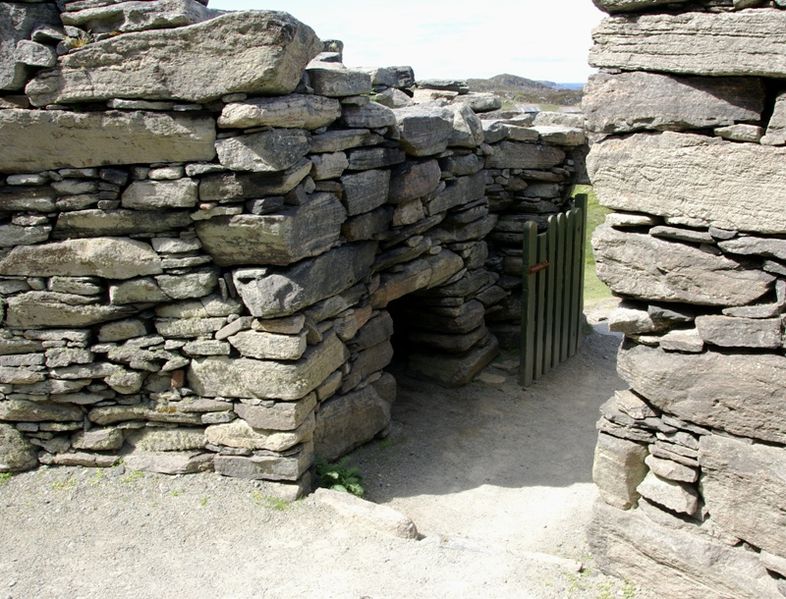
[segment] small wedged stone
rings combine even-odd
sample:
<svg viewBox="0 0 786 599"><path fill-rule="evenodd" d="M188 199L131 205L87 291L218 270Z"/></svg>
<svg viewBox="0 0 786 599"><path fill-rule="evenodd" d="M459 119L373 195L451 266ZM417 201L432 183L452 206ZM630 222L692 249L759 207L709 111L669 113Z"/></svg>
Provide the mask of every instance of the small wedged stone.
<svg viewBox="0 0 786 599"><path fill-rule="evenodd" d="M782 10L762 8L737 12L688 12L680 14L654 14L612 17L604 20L593 32L594 47L590 50L590 64L595 67L631 71L652 71L705 76L755 76L781 78L786 76L786 59L779 49L786 40L786 14Z"/></svg>
<svg viewBox="0 0 786 599"><path fill-rule="evenodd" d="M777 349L783 347L781 318L762 318L758 319L715 315L697 316L696 323L698 333L704 342L722 347L739 347Z"/></svg>
<svg viewBox="0 0 786 599"><path fill-rule="evenodd" d="M346 206L348 216L354 216L371 211L385 203L388 199L390 180L390 170L367 170L362 172L341 176L341 183L344 188L344 202Z"/></svg>
<svg viewBox="0 0 786 599"><path fill-rule="evenodd" d="M371 91L371 78L369 74L362 71L346 69L342 64L322 63L314 63L314 66L310 66L306 71L311 86L316 94L332 98L339 98L366 94Z"/></svg>
<svg viewBox="0 0 786 599"><path fill-rule="evenodd" d="M169 208L192 208L196 205L198 197L198 183L188 178L184 178L173 181L134 181L123 193L121 197L121 204L123 208L141 210L157 210Z"/></svg>
<svg viewBox="0 0 786 599"><path fill-rule="evenodd" d="M338 100L315 95L294 94L282 97L257 98L226 104L218 120L218 128L231 128L246 129L258 126L307 129L312 130L328 126L340 117L342 112L341 105Z"/></svg>
<svg viewBox="0 0 786 599"><path fill-rule="evenodd" d="M268 196L284 195L296 188L311 171L312 165L311 160L303 159L287 170L279 173L265 173L243 172L219 173L205 176L200 180L199 195L201 201L225 203Z"/></svg>
<svg viewBox="0 0 786 599"><path fill-rule="evenodd" d="M60 57L56 68L41 73L27 85L26 91L34 105L63 104L119 98L208 102L232 93L253 93L261 95L279 95L294 92L306 65L320 50L321 43L311 29L283 12L255 11L225 14L199 24L178 28L130 33L90 44L76 52ZM232 40L232 51L227 50L227 40Z"/></svg>
<svg viewBox="0 0 786 599"><path fill-rule="evenodd" d="M710 351L699 354L678 354L639 345L623 344L618 357L618 370L621 377L639 394L656 407L687 422L726 431L733 434L776 443L786 443L786 424L780 419L770 417L779 409L781 381L786 380L786 357L772 354L723 354Z"/></svg>
<svg viewBox="0 0 786 599"><path fill-rule="evenodd" d="M121 448L124 442L124 432L116 428L95 428L88 431L82 431L74 434L71 438L71 444L74 449L94 451L113 451Z"/></svg>
<svg viewBox="0 0 786 599"><path fill-rule="evenodd" d="M34 276L96 276L109 279L129 279L134 277L162 273L161 262L156 252L146 243L123 238L108 238L101 238L70 240L30 246L18 246L0 260L0 274L5 275Z"/></svg>
<svg viewBox="0 0 786 599"><path fill-rule="evenodd" d="M45 422L49 421L64 422L82 421L84 416L82 409L77 406L32 401L17 399L0 401L0 420L5 421L28 422Z"/></svg>
<svg viewBox="0 0 786 599"><path fill-rule="evenodd" d="M60 25L59 10L53 3L21 3L1 2L0 7L0 90L18 90L24 87L28 73L24 63L17 57L17 47L19 43L29 40L34 30L40 27Z"/></svg>
<svg viewBox="0 0 786 599"><path fill-rule="evenodd" d="M715 306L737 306L752 303L768 292L774 279L771 275L755 270L748 270L738 261L708 253L689 245L661 240L646 234L625 232L603 225L596 229L592 240L597 262L597 274L602 281L618 294L645 300L675 302Z"/></svg>
<svg viewBox="0 0 786 599"><path fill-rule="evenodd" d="M196 230L205 250L211 255L215 263L220 266L231 266L247 264L260 264L287 265L306 258L322 254L339 240L341 224L346 220L346 212L340 201L333 194L319 193L311 196L308 202L301 206L289 207L274 214L256 216L247 214L225 217L218 217L196 224Z"/></svg>
<svg viewBox="0 0 786 599"><path fill-rule="evenodd" d="M347 127L354 128L378 129L392 126L396 124L396 116L394 112L387 107L375 102L371 102L363 106L344 106L342 110L342 121Z"/></svg>
<svg viewBox="0 0 786 599"><path fill-rule="evenodd" d="M251 457L220 455L215 456L214 463L215 471L220 475L256 480L297 481L313 463L313 444L309 442L299 446L299 450L283 455L271 452L260 451Z"/></svg>
<svg viewBox="0 0 786 599"><path fill-rule="evenodd" d="M131 112L87 112L20 110L0 110L0 126L3 130L5 139L10 140L0 158L0 172L34 172L63 167L75 168L143 163L211 160L214 156L215 127L211 118L179 114L135 111ZM59 141L52 144L53 137Z"/></svg>
<svg viewBox="0 0 786 599"><path fill-rule="evenodd" d="M210 357L192 360L188 372L189 387L195 390L199 395L209 397L227 397L296 400L302 398L315 389L334 371L348 359L348 352L342 342L334 335L330 335L321 343L308 349L300 360L293 362L281 362L256 360L245 358Z"/></svg>
<svg viewBox="0 0 786 599"><path fill-rule="evenodd" d="M493 146L493 152L487 159L486 164L487 168L505 169L511 168L547 169L558 165L564 161L566 157L565 152L559 148L538 144L504 141Z"/></svg>
<svg viewBox="0 0 786 599"><path fill-rule="evenodd" d="M238 350L243 357L274 360L296 360L301 358L307 347L306 336L305 332L298 335L284 335L272 333L252 331L242 331L228 338L229 343Z"/></svg>
<svg viewBox="0 0 786 599"><path fill-rule="evenodd" d="M230 423L209 426L205 432L205 436L209 443L215 445L252 450L285 451L297 445L311 440L314 428L314 417L310 414L297 429L286 431L253 428L244 419L237 419Z"/></svg>
<svg viewBox="0 0 786 599"><path fill-rule="evenodd" d="M287 269L259 268L241 268L233 272L233 280L242 300L252 315L261 318L272 318L291 315L326 298L333 296L353 286L369 273L374 260L377 244L372 242L363 242L341 246L312 259L302 261Z"/></svg>
<svg viewBox="0 0 786 599"><path fill-rule="evenodd" d="M235 404L235 413L253 428L273 430L293 430L299 427L316 406L317 400L315 393L310 393L303 398L295 401L269 402L262 402L258 404L251 404L241 403Z"/></svg>
<svg viewBox="0 0 786 599"><path fill-rule="evenodd" d="M699 497L696 491L687 485L671 480L661 478L651 471L637 488L637 492L645 498L674 512L681 513L691 516L695 515L699 508Z"/></svg>
<svg viewBox="0 0 786 599"><path fill-rule="evenodd" d="M184 427L172 429L147 427L130 433L126 436L126 441L137 450L145 451L164 452L180 451L202 449L206 442L206 431L202 429L193 429Z"/></svg>

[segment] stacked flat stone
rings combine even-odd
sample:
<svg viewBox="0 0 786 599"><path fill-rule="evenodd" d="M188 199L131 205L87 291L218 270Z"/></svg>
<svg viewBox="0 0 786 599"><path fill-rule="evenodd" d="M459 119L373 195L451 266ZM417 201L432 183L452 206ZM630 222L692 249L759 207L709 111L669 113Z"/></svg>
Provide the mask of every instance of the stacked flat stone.
<svg viewBox="0 0 786 599"><path fill-rule="evenodd" d="M392 108L370 100L390 90L414 97L412 69L352 70L340 63L341 43L321 44L311 29L282 12L211 14L197 2L110 2L81 0L65 3L62 14L54 4L0 4L30 27L3 33L2 73L9 73L0 96L0 128L5 142L0 172L0 471L25 470L38 464L108 466L122 460L128 468L168 473L215 472L265 481L271 492L290 499L310 490L310 472L316 456L331 461L388 430L396 382L385 370L392 357L393 311L400 316L395 332L408 343L411 370L447 385L465 384L496 355L498 343L485 326L485 314L508 295L485 265L489 253L485 238L495 225L486 196L484 129L467 102L417 104ZM21 32L59 58L43 66L20 61L20 52L5 51ZM38 16L49 10L58 22Z"/></svg>
<svg viewBox="0 0 786 599"><path fill-rule="evenodd" d="M602 495L590 535L596 558L604 570L658 589L663 597L773 598L786 596L786 483L783 476L786 465L786 355L786 217L783 212L786 105L783 94L786 60L782 45L786 13L771 2L739 2L676 4L663 13L657 1L615 2L599 0L595 3L612 14L596 30L591 62L603 70L591 79L584 105L592 146L587 168L601 202L614 210L593 237L599 276L625 303L609 317L610 328L626 335L619 353L618 370L631 389L616 393L603 407L593 475Z"/></svg>

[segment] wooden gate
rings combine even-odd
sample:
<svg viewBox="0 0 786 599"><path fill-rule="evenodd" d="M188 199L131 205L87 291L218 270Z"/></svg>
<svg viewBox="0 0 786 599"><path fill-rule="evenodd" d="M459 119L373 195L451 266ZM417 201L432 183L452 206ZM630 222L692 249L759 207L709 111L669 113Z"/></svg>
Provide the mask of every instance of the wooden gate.
<svg viewBox="0 0 786 599"><path fill-rule="evenodd" d="M587 195L576 195L572 210L549 217L546 232L538 233L536 224L531 222L526 224L524 232L523 255L523 280L522 301L520 382L522 386L529 386L532 382L576 353L583 329L583 290L587 212Z"/></svg>

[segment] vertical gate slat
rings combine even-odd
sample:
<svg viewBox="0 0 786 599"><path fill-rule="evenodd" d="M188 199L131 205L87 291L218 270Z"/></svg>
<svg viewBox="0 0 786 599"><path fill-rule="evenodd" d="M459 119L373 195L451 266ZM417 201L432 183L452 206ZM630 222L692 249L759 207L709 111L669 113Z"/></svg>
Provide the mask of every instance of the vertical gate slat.
<svg viewBox="0 0 786 599"><path fill-rule="evenodd" d="M577 224L578 228L576 236L575 255L574 259L577 265L577 273L574 279L575 301L575 311L577 322L574 340L570 355L573 356L578 350L584 324L584 315L583 311L584 301L583 295L584 285L586 249L587 211L588 198L586 194L576 195L575 202L576 209L579 211Z"/></svg>
<svg viewBox="0 0 786 599"><path fill-rule="evenodd" d="M554 332L555 312L554 314L555 297L556 271L555 266L557 253L556 242L557 244L556 217L553 216L548 218L548 226L546 234L547 254L547 259L550 265L546 270L546 293L545 302L544 343L544 372L553 368L556 364L553 354Z"/></svg>
<svg viewBox="0 0 786 599"><path fill-rule="evenodd" d="M563 252L566 229L566 216L562 213L556 216L556 257L554 266L555 274L555 300L553 308L554 317L553 340L552 353L554 366L561 362L562 325L562 320L564 293L564 262L565 256Z"/></svg>
<svg viewBox="0 0 786 599"><path fill-rule="evenodd" d="M537 252L537 227L533 222L527 222L524 227L524 236L522 262L522 293L523 309L521 327L521 348L520 383L524 386L528 386L532 383L534 376L534 356L533 347L535 328L535 293L536 289L535 278L529 274L531 268L535 263Z"/></svg>
<svg viewBox="0 0 786 599"><path fill-rule="evenodd" d="M575 224L576 220L575 211L569 211L566 218L566 233L563 239L564 264L563 277L564 277L562 321L561 329L562 333L560 345L560 362L567 360L569 351L570 339L570 323L572 307L572 275L575 265L573 259L573 237L575 233Z"/></svg>
<svg viewBox="0 0 786 599"><path fill-rule="evenodd" d="M541 377L544 372L545 318L546 282L546 273L547 269L540 269L536 275L536 303L537 301L535 320L536 324L535 335L535 354L534 377L536 379ZM546 260L547 254L547 240L545 234L537 234L537 264L541 264Z"/></svg>

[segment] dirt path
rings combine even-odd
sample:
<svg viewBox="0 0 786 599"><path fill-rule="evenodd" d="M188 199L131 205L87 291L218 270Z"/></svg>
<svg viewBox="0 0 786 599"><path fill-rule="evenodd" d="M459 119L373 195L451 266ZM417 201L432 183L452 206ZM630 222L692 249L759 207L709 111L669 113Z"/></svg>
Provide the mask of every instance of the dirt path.
<svg viewBox="0 0 786 599"><path fill-rule="evenodd" d="M620 385L612 368L617 339L596 334L588 337L577 357L525 392L517 387L514 375L499 367L486 370L487 379L455 392L403 378L391 437L365 447L351 458L364 472L369 498L401 509L414 519L425 538L419 542L386 536L341 517L311 498L286 506L268 498L259 484L211 476L167 477L130 472L56 468L15 476L0 487L0 598L110 598L143 597L225 598L425 598L440 597L645 599L646 595L621 581L602 576L593 569L583 533L596 492L591 484L591 465L597 407ZM502 367L511 367L512 356L501 357ZM584 573L577 572L576 561L585 563Z"/></svg>

